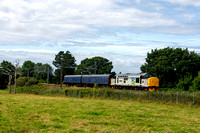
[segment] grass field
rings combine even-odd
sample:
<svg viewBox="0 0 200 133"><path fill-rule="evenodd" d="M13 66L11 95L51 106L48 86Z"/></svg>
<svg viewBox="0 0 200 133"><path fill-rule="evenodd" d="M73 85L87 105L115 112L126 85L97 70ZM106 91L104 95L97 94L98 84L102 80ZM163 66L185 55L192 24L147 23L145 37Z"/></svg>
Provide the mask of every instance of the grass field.
<svg viewBox="0 0 200 133"><path fill-rule="evenodd" d="M42 95L22 94L10 95L5 91L0 91L0 132L61 132L200 132L200 112L199 114L200 107L191 106L175 105L166 105L158 103L142 102L133 101L127 100L111 100L93 99L81 98L83 99L76 98L41 96Z"/></svg>

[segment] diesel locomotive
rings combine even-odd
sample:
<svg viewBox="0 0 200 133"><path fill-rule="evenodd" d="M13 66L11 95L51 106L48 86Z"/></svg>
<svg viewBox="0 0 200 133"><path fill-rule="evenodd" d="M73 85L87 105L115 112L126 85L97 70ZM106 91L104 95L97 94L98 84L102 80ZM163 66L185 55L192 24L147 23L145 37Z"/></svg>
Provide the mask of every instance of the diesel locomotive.
<svg viewBox="0 0 200 133"><path fill-rule="evenodd" d="M100 86L110 86L114 88L122 88L133 89L142 90L157 91L159 86L159 79L150 74L146 73L142 73L136 74L126 73L128 74L118 74L114 75L108 74L104 74L86 75L65 75L64 78L64 83L67 85L87 86L94 86L92 85L97 84Z"/></svg>

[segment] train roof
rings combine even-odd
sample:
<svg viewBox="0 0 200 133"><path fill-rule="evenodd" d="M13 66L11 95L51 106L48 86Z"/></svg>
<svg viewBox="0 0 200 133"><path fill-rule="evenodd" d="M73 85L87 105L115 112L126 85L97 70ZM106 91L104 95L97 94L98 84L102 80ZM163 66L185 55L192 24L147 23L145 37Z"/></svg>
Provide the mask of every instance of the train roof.
<svg viewBox="0 0 200 133"><path fill-rule="evenodd" d="M152 74L144 73L129 73L125 74L116 74L117 77L133 77L131 76L136 77L141 77L146 78L153 77L153 75Z"/></svg>
<svg viewBox="0 0 200 133"><path fill-rule="evenodd" d="M66 75L63 77L81 77L83 75Z"/></svg>
<svg viewBox="0 0 200 133"><path fill-rule="evenodd" d="M92 75L82 75L82 77L108 77L112 75L110 74L96 74Z"/></svg>
<svg viewBox="0 0 200 133"><path fill-rule="evenodd" d="M110 74L95 74L91 75L66 75L63 77L108 77L112 75Z"/></svg>

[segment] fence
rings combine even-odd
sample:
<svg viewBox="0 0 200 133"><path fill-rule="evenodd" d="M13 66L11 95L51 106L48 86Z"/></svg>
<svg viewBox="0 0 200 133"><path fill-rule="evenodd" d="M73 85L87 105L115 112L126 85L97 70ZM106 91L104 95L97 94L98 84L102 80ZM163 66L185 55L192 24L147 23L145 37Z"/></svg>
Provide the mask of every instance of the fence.
<svg viewBox="0 0 200 133"><path fill-rule="evenodd" d="M119 99L123 99L140 100L144 100L157 102L170 103L180 104L193 105L200 105L200 93L198 92L182 92L164 91L155 92L143 91L125 90L111 90L93 89L77 89L73 90L71 89L69 90L65 90L65 94L66 96L75 97L83 97L100 98Z"/></svg>
<svg viewBox="0 0 200 133"><path fill-rule="evenodd" d="M31 86L33 87L18 87L17 90L18 93L29 93L43 95L54 95L76 97L81 97L79 98L85 97L98 98L117 99L122 99L141 100L152 101L156 102L171 103L176 104L195 105L200 105L200 92L188 92L180 91L182 92L168 91L161 91L155 92L143 91L127 90L107 89L70 89L64 90L66 91L56 88L58 89L52 88L54 89L49 89L41 87L35 86L37 87Z"/></svg>

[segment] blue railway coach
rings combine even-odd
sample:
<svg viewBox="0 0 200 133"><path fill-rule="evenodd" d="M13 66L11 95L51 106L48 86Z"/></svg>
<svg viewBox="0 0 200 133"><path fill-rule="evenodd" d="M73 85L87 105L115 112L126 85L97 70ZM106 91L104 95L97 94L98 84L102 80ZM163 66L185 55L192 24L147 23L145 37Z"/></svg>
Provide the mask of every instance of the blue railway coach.
<svg viewBox="0 0 200 133"><path fill-rule="evenodd" d="M64 83L69 84L81 84L82 82L82 75L65 75L64 78Z"/></svg>
<svg viewBox="0 0 200 133"><path fill-rule="evenodd" d="M112 75L108 74L100 74L98 75L82 75L82 83L85 84L92 84L105 85L109 85L110 83L110 76Z"/></svg>

